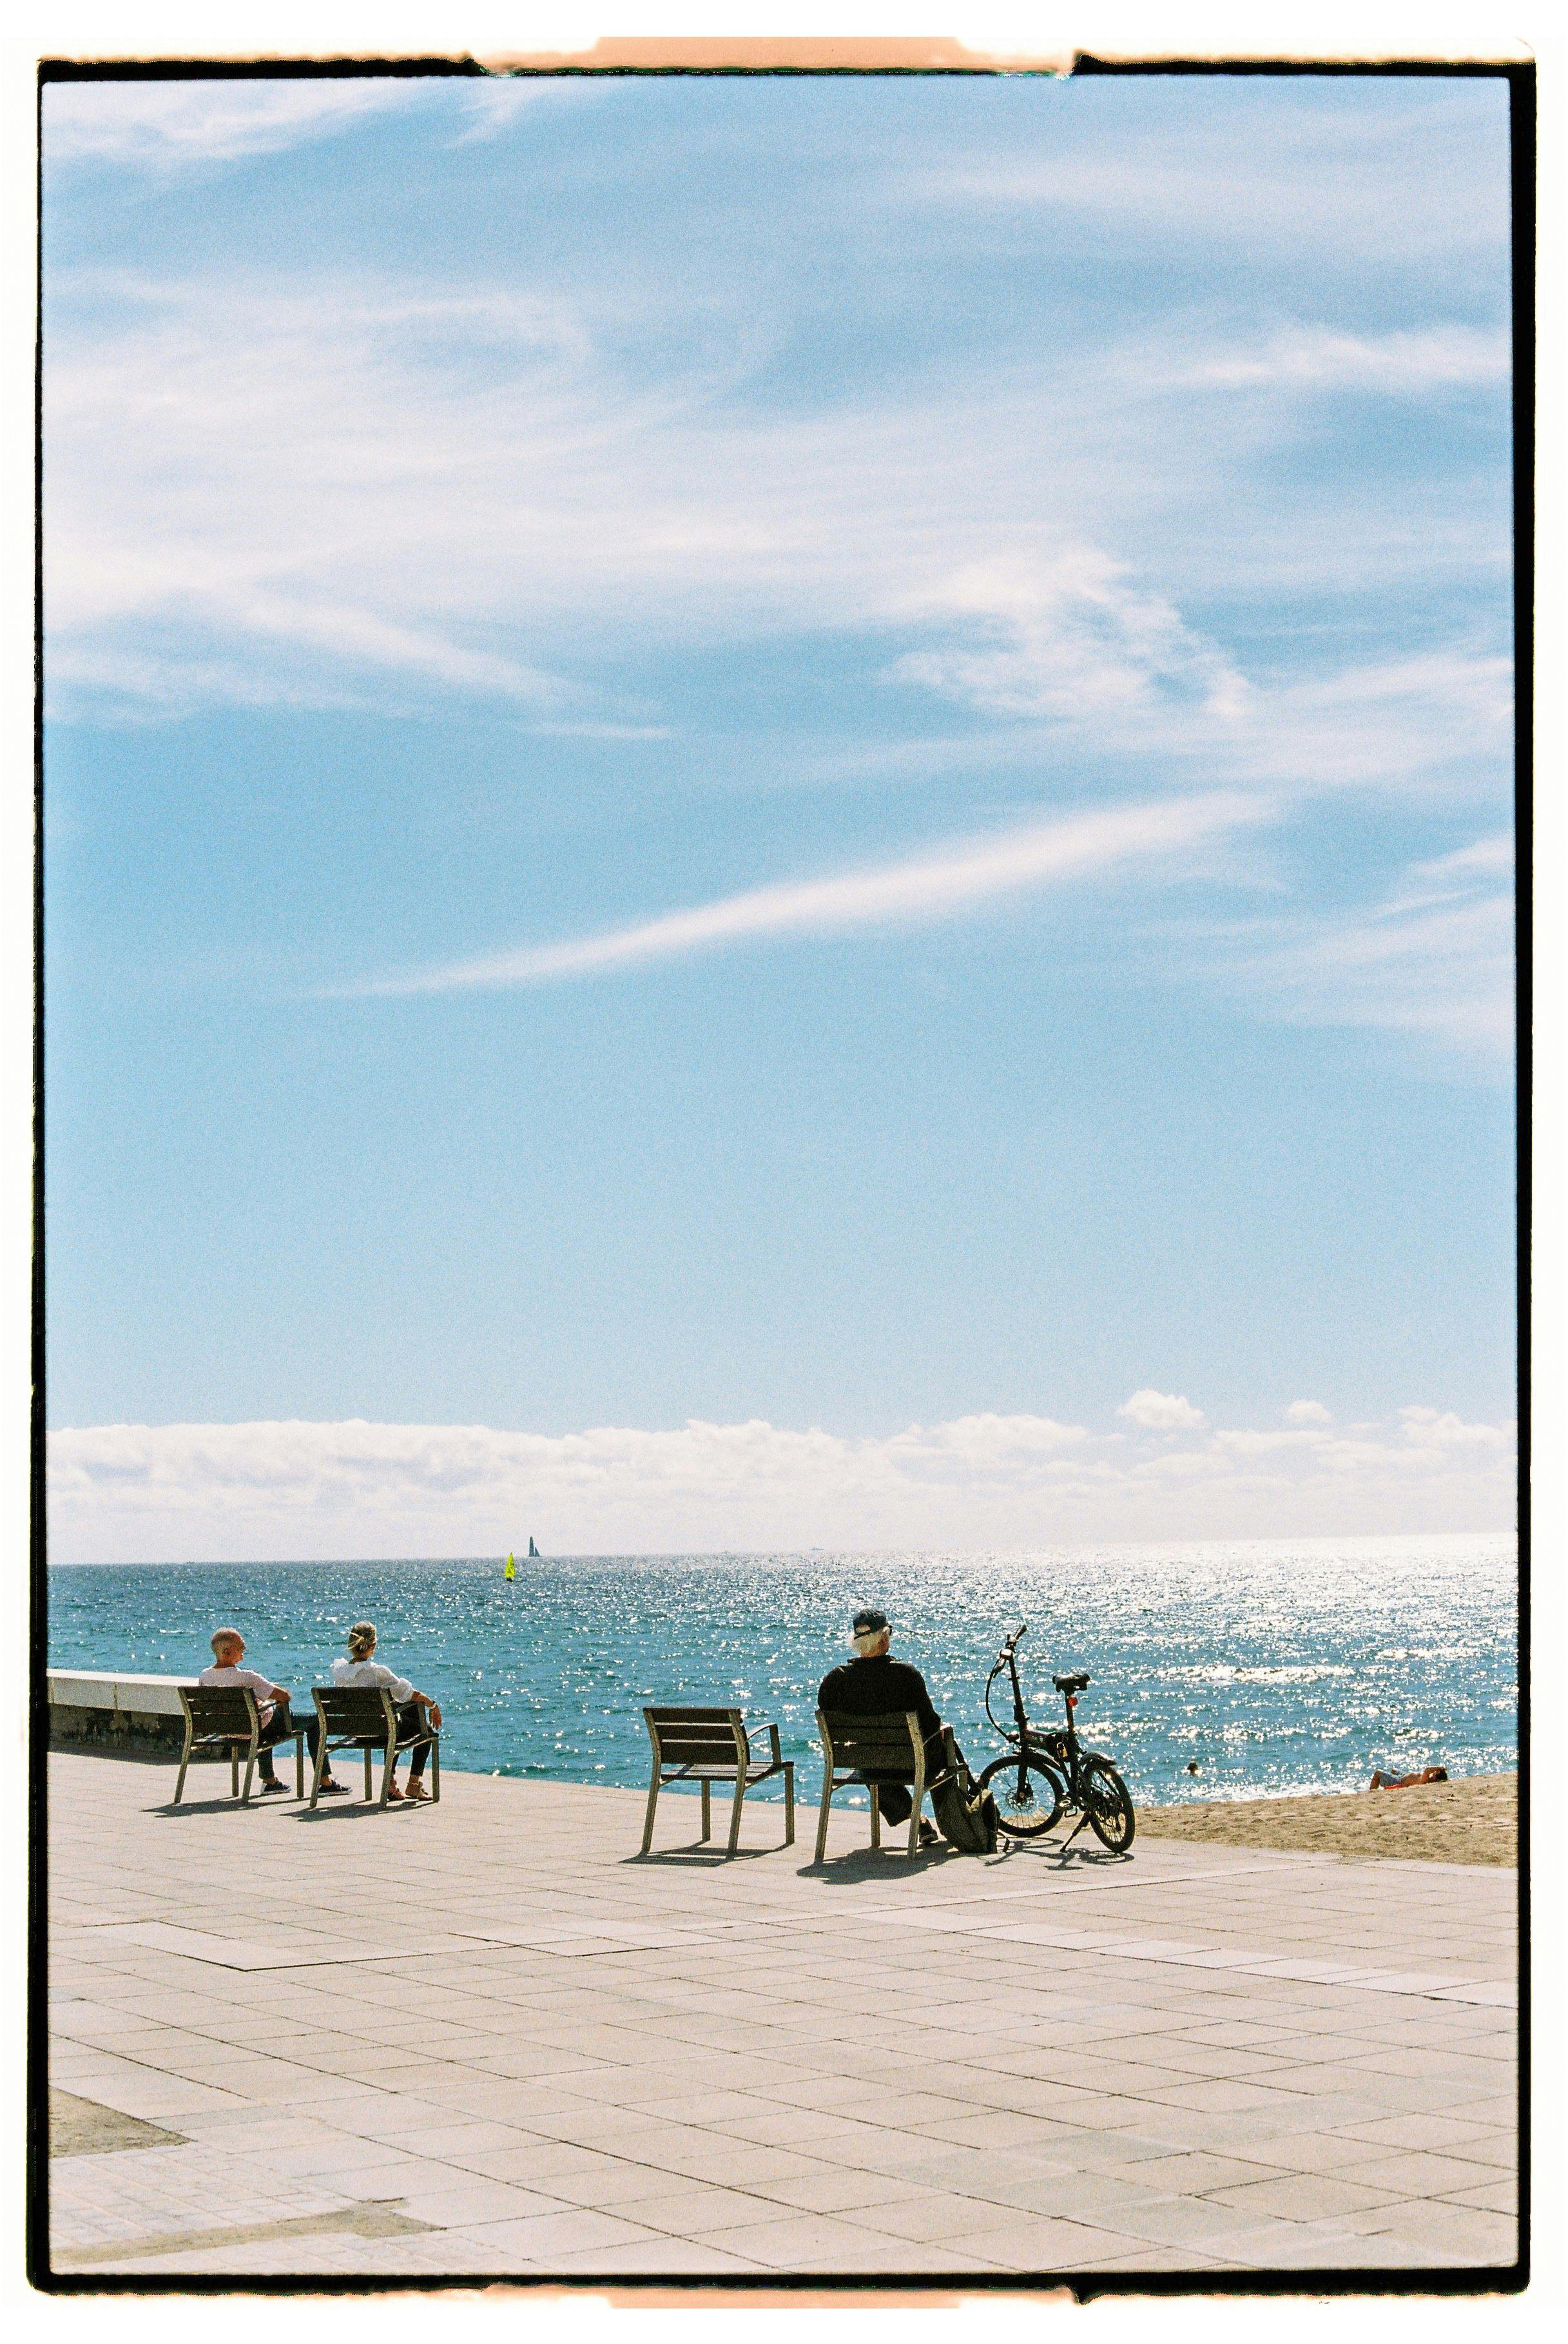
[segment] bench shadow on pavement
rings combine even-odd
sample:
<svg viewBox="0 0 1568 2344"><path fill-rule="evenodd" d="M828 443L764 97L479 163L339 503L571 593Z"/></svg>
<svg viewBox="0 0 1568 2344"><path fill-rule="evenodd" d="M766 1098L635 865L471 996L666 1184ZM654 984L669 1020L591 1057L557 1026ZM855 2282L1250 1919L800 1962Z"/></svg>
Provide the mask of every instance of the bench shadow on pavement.
<svg viewBox="0 0 1568 2344"><path fill-rule="evenodd" d="M987 1857L967 1855L945 1843L910 1858L899 1846L874 1850L867 1846L837 1854L830 1854L820 1865L812 1861L797 1866L798 1876L835 1886L853 1886L871 1882L885 1884L949 1864L973 1867L976 1878L992 1875L1004 1865L1023 1863L1040 1866L1047 1876L1077 1875L1103 1870L1119 1870L1132 1856L1116 1854L1098 1846L1028 1845L1003 1841Z"/></svg>

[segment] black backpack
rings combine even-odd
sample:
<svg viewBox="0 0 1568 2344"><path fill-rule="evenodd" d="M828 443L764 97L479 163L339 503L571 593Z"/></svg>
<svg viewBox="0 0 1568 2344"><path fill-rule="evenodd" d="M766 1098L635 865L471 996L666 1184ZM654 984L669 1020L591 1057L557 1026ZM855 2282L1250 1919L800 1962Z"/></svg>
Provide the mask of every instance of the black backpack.
<svg viewBox="0 0 1568 2344"><path fill-rule="evenodd" d="M934 1817L945 1839L958 1853L978 1855L988 1854L996 1850L998 1834L997 1809L992 1793L976 1783L948 1727L944 1729L943 1738L947 1767L929 1790Z"/></svg>

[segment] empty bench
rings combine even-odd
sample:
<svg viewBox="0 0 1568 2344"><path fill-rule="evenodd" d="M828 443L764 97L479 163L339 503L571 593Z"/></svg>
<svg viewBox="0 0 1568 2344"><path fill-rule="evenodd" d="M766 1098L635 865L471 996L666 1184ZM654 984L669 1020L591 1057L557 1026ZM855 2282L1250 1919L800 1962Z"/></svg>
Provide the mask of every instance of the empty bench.
<svg viewBox="0 0 1568 2344"><path fill-rule="evenodd" d="M772 1723L754 1729L768 1737L767 1755L756 1756L742 1710L713 1707L644 1707L643 1715L652 1746L652 1770L642 1848L645 1855L651 1847L658 1797L662 1787L694 1780L701 1785L703 1842L711 1838L711 1789L714 1783L734 1786L727 1851L736 1851L744 1798L748 1791L776 1775L784 1775L786 1847L794 1840L794 1762L782 1760L778 1727Z"/></svg>

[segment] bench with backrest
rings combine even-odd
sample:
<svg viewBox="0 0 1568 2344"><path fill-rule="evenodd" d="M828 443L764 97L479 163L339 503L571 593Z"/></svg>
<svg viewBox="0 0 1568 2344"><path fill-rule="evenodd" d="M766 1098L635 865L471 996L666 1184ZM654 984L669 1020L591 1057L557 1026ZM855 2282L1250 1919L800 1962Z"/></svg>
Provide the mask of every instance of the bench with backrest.
<svg viewBox="0 0 1568 2344"><path fill-rule="evenodd" d="M188 1766L194 1750L227 1751L230 1762L231 1794L248 1803L259 1746L260 1717L254 1693L246 1687L181 1687L177 1688L184 1722L184 1738L173 1804L181 1804ZM303 1796L303 1763L304 1728L290 1720L288 1730L296 1743L296 1796ZM247 1761L243 1795L239 1789L238 1764L242 1751Z"/></svg>
<svg viewBox="0 0 1568 2344"><path fill-rule="evenodd" d="M861 1783L869 1773L891 1776L910 1783L912 1798L907 1854L912 1858L918 1854L922 1802L929 1790L946 1777L945 1772L927 1775L927 1753L916 1713L894 1713L866 1716L817 1711L817 1723L824 1753L824 1777L814 1861L818 1865L824 1862L832 1795L838 1790ZM881 1817L877 1783L870 1782L871 1847L881 1846Z"/></svg>
<svg viewBox="0 0 1568 2344"><path fill-rule="evenodd" d="M396 1761L402 1753L428 1743L431 1753L431 1801L440 1803L440 1733L430 1723L428 1708L420 1711L420 1725L411 1733L401 1733L392 1695L384 1686L360 1687L314 1687L314 1699L320 1727L309 1805L316 1808L330 1752L354 1748L364 1751L365 1800L372 1799L372 1756L379 1750L383 1755L382 1779L379 1805L388 1804Z"/></svg>
<svg viewBox="0 0 1568 2344"><path fill-rule="evenodd" d="M644 1707L643 1715L652 1746L652 1772L641 1852L646 1855L651 1846L660 1788L690 1780L699 1783L702 1801L702 1841L711 1838L711 1787L715 1782L734 1786L727 1851L736 1851L744 1797L749 1790L780 1773L784 1784L785 1846L794 1839L794 1762L782 1760L778 1726L771 1723L747 1730L742 1710L713 1707ZM768 1736L766 1755L757 1756L751 1744L753 1733Z"/></svg>

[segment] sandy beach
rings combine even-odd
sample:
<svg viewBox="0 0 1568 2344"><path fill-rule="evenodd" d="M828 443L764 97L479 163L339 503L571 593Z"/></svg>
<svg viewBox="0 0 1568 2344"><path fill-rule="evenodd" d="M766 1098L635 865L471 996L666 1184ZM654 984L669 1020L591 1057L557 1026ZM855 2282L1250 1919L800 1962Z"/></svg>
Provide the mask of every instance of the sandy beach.
<svg viewBox="0 0 1568 2344"><path fill-rule="evenodd" d="M1138 1809L1139 1836L1215 1842L1236 1845L1337 1854L1360 1859L1382 1858L1511 1867L1517 1864L1517 1775L1472 1776L1450 1783L1398 1790Z"/></svg>

